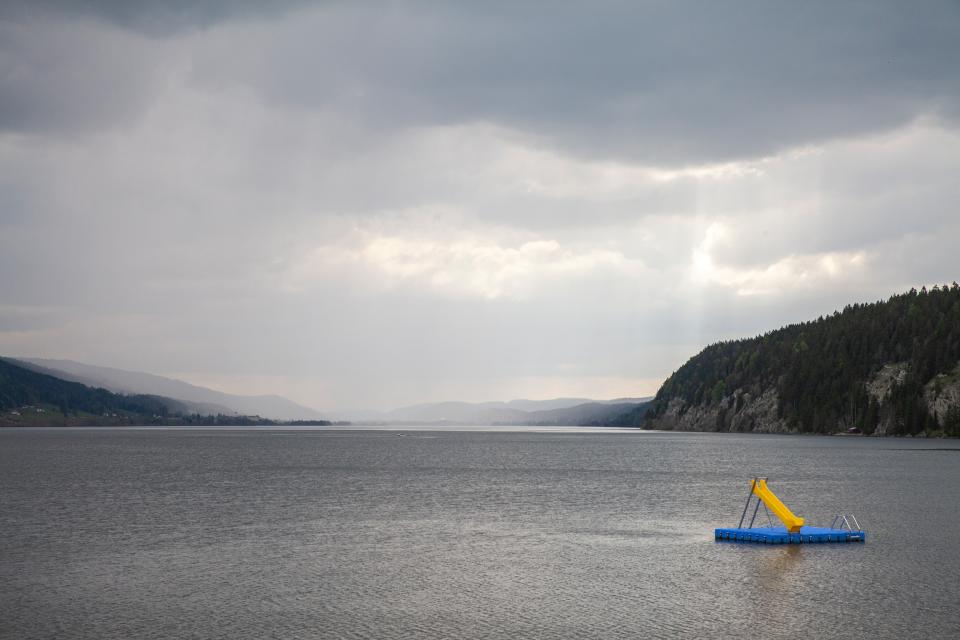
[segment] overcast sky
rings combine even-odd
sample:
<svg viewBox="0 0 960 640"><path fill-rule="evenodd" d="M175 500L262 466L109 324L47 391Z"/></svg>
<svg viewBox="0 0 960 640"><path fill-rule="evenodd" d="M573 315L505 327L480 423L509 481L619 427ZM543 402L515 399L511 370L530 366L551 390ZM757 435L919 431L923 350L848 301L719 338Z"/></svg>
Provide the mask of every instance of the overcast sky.
<svg viewBox="0 0 960 640"><path fill-rule="evenodd" d="M274 3L178 0L166 3L9 1L0 10L0 354L61 358L163 374L237 393L279 393L318 409L381 408L432 400L652 395L665 377L711 341L751 335L918 286L954 281L960 268L960 2L652 2Z"/></svg>

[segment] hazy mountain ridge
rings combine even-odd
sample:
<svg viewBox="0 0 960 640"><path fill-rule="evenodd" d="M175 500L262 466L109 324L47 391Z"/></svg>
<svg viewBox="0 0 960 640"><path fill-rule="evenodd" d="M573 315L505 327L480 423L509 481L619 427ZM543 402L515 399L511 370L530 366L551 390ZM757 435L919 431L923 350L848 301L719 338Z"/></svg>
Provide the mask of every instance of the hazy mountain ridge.
<svg viewBox="0 0 960 640"><path fill-rule="evenodd" d="M0 423L6 422L17 423L25 413L30 413L33 419L39 415L43 419L80 413L103 417L122 419L135 416L165 416L171 413L183 413L188 410L186 406L173 399L152 395L126 395L116 394L102 388L92 388L81 383L64 380L20 366L16 361L0 358L0 411L4 411L6 415L0 415Z"/></svg>
<svg viewBox="0 0 960 640"><path fill-rule="evenodd" d="M20 361L0 357L0 426L121 426L144 425L187 426L221 425L244 426L269 426L298 423L294 421L281 422L258 416L219 413L205 414L196 413L195 406L168 397L146 394L125 394L115 393L101 387L92 387L82 383L63 379L23 365ZM302 424L324 426L332 424L323 420L299 421Z"/></svg>
<svg viewBox="0 0 960 640"><path fill-rule="evenodd" d="M278 396L237 396L197 386L178 380L152 374L91 365L68 360L29 358L8 358L9 362L35 373L128 397L150 396L170 414L257 416L276 420L318 419L319 413ZM621 398L610 400L596 400L585 398L557 398L542 400L515 399L508 401L471 402L453 401L417 404L386 411L330 412L326 419L389 424L522 425L556 426L625 425L622 416L642 409L651 398Z"/></svg>
<svg viewBox="0 0 960 640"><path fill-rule="evenodd" d="M960 287L955 283L894 296L876 303L851 305L829 316L775 330L755 338L723 342L708 346L668 378L649 406L644 424L650 428L684 430L789 433L831 433L856 428L864 433L881 435L942 434L960 437Z"/></svg>
<svg viewBox="0 0 960 640"><path fill-rule="evenodd" d="M304 419L311 420L322 419L321 413L277 395L245 396L230 394L194 385L178 380L152 374L86 364L68 360L29 358L15 358L24 366L49 375L122 394L146 394L162 396L178 400L187 405L189 411L202 414L225 414L256 415L274 419L287 420Z"/></svg>
<svg viewBox="0 0 960 640"><path fill-rule="evenodd" d="M624 414L644 406L651 398L623 398L612 400L593 400L585 398L558 398L545 400L533 400L519 399L503 402L499 401L479 402L450 401L412 405L382 412L368 411L341 412L329 414L336 419L347 419L358 422L410 424L417 423L433 423L487 425L587 426L598 424L611 424Z"/></svg>
<svg viewBox="0 0 960 640"><path fill-rule="evenodd" d="M643 412L649 401L632 402L598 401L586 403L565 408L531 412L527 415L523 425L566 426L636 426L623 423L623 416L637 412Z"/></svg>

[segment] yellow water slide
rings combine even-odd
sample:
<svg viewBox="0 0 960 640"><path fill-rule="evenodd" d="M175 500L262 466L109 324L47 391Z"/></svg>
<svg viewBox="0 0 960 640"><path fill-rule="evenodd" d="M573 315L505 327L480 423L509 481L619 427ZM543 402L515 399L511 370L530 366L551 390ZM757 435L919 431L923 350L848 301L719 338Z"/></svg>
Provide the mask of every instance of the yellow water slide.
<svg viewBox="0 0 960 640"><path fill-rule="evenodd" d="M790 533L798 533L806 520L793 514L790 510L767 486L765 478L758 478L754 480L752 491L766 506L770 510L782 521Z"/></svg>

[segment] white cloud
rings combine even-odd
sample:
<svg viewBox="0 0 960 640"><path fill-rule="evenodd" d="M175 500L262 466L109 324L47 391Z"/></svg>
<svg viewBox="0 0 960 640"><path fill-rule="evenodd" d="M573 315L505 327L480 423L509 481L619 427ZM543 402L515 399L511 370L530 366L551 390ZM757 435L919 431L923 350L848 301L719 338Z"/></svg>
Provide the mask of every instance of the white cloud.
<svg viewBox="0 0 960 640"><path fill-rule="evenodd" d="M386 287L415 286L453 297L474 296L491 300L502 297L528 297L535 294L538 286L553 280L592 275L601 270L615 270L621 275L637 272L642 267L615 251L595 248L581 249L566 247L553 239L527 239L507 243L483 233L449 233L437 238L425 233L414 235L387 235L358 231L351 241L316 247L294 261L284 274L282 282L285 290L299 292L321 283L328 283L346 273L365 271L374 283Z"/></svg>
<svg viewBox="0 0 960 640"><path fill-rule="evenodd" d="M692 255L691 274L693 281L702 285L717 284L731 289L739 296L754 296L795 294L799 291L824 288L834 282L850 279L859 280L868 261L865 251L845 252L832 252L807 255L788 255L762 267L742 268L717 264L712 255L711 250L714 243L728 232L721 223L713 223L708 228L703 242L695 248Z"/></svg>

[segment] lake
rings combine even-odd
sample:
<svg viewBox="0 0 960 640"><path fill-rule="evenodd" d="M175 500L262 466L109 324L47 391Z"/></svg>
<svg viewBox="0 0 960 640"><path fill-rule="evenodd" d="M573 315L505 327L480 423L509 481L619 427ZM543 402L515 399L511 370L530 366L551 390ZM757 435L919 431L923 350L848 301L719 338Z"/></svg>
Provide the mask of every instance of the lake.
<svg viewBox="0 0 960 640"><path fill-rule="evenodd" d="M943 440L665 433L586 429L348 430L272 429L0 429L0 638L560 638L675 637L852 638L960 638L960 442ZM868 532L867 544L764 546L714 542L713 528L737 525L753 474L769 476L769 485L796 514L825 527L837 511L853 513Z"/></svg>

